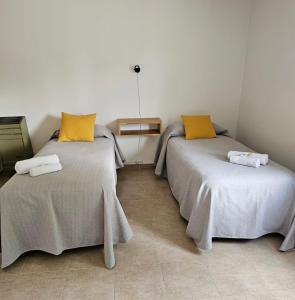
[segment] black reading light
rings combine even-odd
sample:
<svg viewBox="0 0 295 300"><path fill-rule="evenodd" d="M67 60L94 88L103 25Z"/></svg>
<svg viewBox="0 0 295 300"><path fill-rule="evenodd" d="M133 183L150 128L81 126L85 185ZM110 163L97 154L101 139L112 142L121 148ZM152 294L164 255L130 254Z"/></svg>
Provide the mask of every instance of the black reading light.
<svg viewBox="0 0 295 300"><path fill-rule="evenodd" d="M139 73L141 69L139 65L135 65L134 68L134 72Z"/></svg>

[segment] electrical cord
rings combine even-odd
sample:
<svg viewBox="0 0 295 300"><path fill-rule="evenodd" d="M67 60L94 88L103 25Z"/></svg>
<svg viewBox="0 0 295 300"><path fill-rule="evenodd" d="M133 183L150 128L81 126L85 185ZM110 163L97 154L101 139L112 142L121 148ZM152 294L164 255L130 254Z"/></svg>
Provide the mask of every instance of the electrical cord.
<svg viewBox="0 0 295 300"><path fill-rule="evenodd" d="M140 164L140 159L139 161L140 152L141 140L142 126L141 122L142 118L141 111L141 101L140 90L139 79L139 75L140 74L136 73L137 77L137 84L138 102L138 111L140 122L139 135L138 139L137 156L137 160L136 162L139 166Z"/></svg>

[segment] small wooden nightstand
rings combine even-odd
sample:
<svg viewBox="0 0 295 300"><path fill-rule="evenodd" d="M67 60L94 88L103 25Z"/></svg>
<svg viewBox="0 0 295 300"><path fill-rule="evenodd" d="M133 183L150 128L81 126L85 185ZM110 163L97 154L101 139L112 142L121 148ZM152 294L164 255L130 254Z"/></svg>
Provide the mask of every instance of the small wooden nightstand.
<svg viewBox="0 0 295 300"><path fill-rule="evenodd" d="M123 119L118 119L117 122L117 131L118 135L124 136L137 135L146 135L151 136L156 135L160 135L162 131L162 123L160 118L127 118Z"/></svg>
<svg viewBox="0 0 295 300"><path fill-rule="evenodd" d="M0 171L13 172L15 163L19 160L27 159L33 157L33 152L31 143L26 123L25 116L18 116L16 117L0 117L0 161L1 159L0 167Z"/></svg>

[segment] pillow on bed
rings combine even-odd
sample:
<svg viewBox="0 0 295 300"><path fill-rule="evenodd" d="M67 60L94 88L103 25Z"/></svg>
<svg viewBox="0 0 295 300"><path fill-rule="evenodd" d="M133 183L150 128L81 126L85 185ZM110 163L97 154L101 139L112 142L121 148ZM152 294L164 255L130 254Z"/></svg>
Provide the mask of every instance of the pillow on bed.
<svg viewBox="0 0 295 300"><path fill-rule="evenodd" d="M192 139L205 138L214 138L216 137L216 133L215 131L209 115L183 115L182 118L184 126L185 132L185 139L189 139L188 140Z"/></svg>
<svg viewBox="0 0 295 300"><path fill-rule="evenodd" d="M94 142L94 127L96 118L96 114L82 115L73 115L62 112L61 126L58 139L59 142L72 141L83 141Z"/></svg>

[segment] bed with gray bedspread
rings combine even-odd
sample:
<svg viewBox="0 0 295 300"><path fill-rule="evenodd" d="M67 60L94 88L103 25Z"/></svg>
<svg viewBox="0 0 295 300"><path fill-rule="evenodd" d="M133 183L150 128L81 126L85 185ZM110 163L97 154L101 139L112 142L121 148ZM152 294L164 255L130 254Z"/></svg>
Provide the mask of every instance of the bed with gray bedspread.
<svg viewBox="0 0 295 300"><path fill-rule="evenodd" d="M102 126L96 125L94 142L70 142L58 143L55 135L36 156L55 154L59 156L63 169L62 171L35 177L28 175L15 175L0 189L1 216L2 268L9 266L23 253L32 250L40 250L57 255L67 249L104 244L104 257L106 267L111 268L115 266L115 258L113 245L128 241L132 236L132 232L116 194L116 168L123 167L123 157L114 137L108 129Z"/></svg>
<svg viewBox="0 0 295 300"><path fill-rule="evenodd" d="M285 238L279 250L286 251L295 247L295 174L289 170L272 161L267 166L263 166L257 169L228 163L227 154L229 150L250 151L252 150L224 134L225 130L217 127L217 138L207 139L185 140L183 126L179 122L168 127L161 140L157 155L156 175L167 177L172 191L180 206L180 213L188 222L186 233L194 240L198 248L206 250L212 248L212 237L253 239L271 233L281 233Z"/></svg>

